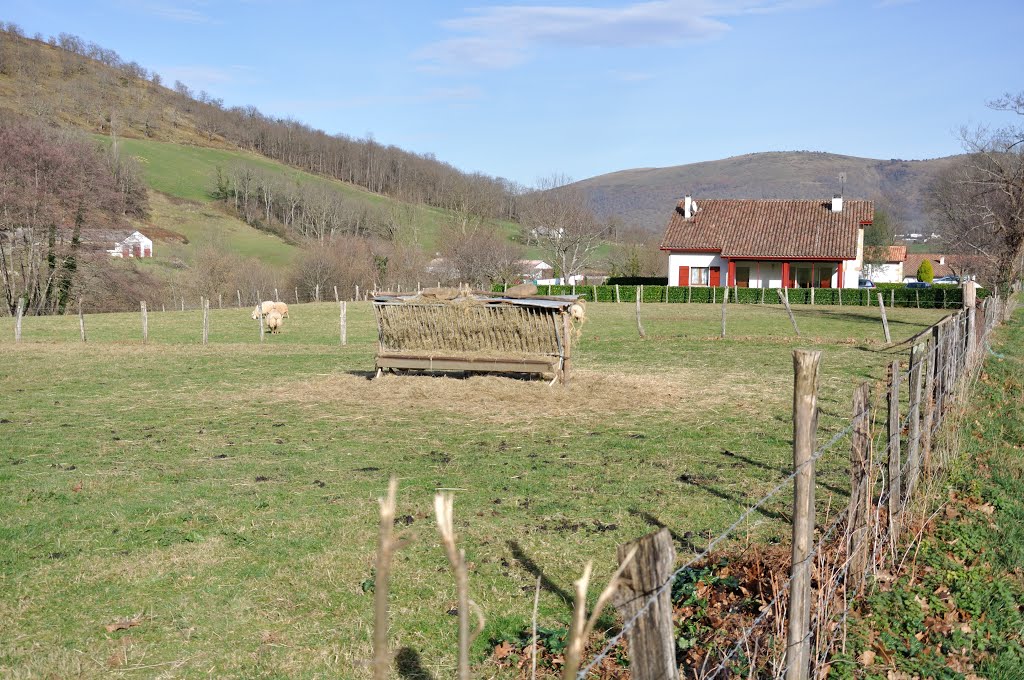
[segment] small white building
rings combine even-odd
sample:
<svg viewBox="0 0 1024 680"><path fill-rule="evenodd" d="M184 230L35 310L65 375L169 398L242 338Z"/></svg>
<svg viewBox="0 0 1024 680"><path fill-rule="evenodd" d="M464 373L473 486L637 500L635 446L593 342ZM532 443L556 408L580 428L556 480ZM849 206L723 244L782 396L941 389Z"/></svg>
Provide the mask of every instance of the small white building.
<svg viewBox="0 0 1024 680"><path fill-rule="evenodd" d="M133 233L123 240L114 243L114 248L107 251L112 257L123 258L146 258L153 257L153 241L138 231L134 231Z"/></svg>
<svg viewBox="0 0 1024 680"><path fill-rule="evenodd" d="M890 246L888 247L869 247L865 249L866 260L872 260L864 263L864 277L875 283L902 283L904 279L904 263L907 258L907 246Z"/></svg>

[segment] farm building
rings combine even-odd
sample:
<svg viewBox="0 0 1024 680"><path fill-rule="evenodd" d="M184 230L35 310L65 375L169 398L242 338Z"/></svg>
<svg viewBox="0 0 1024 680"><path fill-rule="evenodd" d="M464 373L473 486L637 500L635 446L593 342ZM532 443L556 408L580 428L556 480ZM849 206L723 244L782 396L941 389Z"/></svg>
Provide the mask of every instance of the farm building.
<svg viewBox="0 0 1024 680"><path fill-rule="evenodd" d="M868 247L865 253L867 262L865 262L863 273L864 277L876 283L902 283L904 276L904 263L907 259L907 246L889 246L887 247Z"/></svg>
<svg viewBox="0 0 1024 680"><path fill-rule="evenodd" d="M133 233L122 240L115 242L113 248L107 251L112 257L123 258L135 257L133 258L153 257L153 241L138 231L134 231Z"/></svg>
<svg viewBox="0 0 1024 680"><path fill-rule="evenodd" d="M863 268L863 229L873 221L874 210L872 201L846 200L837 195L830 201L808 200L779 200L719 199L697 202L687 195L676 207L667 226L661 249L669 254L669 286L733 286L759 288L856 287Z"/></svg>

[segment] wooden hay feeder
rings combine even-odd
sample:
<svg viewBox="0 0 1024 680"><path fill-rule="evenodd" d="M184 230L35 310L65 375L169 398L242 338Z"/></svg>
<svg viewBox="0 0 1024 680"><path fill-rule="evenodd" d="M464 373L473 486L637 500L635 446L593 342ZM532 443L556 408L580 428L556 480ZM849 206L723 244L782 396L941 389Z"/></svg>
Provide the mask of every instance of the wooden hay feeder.
<svg viewBox="0 0 1024 680"><path fill-rule="evenodd" d="M449 300L409 295L378 294L374 298L374 308L378 327L379 348L376 360L377 376L386 370L405 370L528 373L552 377L565 384L569 382L573 331L570 308L579 301L576 296L514 298L484 294L471 294Z"/></svg>

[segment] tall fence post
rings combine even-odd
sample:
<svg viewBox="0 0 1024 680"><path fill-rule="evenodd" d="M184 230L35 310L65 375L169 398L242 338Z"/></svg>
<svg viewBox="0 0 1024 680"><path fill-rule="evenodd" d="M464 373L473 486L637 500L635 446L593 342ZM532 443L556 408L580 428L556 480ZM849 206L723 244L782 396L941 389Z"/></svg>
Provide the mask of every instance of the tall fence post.
<svg viewBox="0 0 1024 680"><path fill-rule="evenodd" d="M346 301L339 301L340 309L340 345L347 345L347 306Z"/></svg>
<svg viewBox="0 0 1024 680"><path fill-rule="evenodd" d="M817 399L821 351L794 350L793 442L794 484L792 539L792 554L788 632L786 652L786 680L807 680L809 676L812 552L815 518L815 475L813 458L817 426Z"/></svg>
<svg viewBox="0 0 1024 680"><path fill-rule="evenodd" d="M641 307L642 287L638 286L636 290L636 320L639 336L642 340L646 338L646 333L641 321Z"/></svg>
<svg viewBox="0 0 1024 680"><path fill-rule="evenodd" d="M888 512L890 527L890 538L894 543L898 537L898 523L897 518L901 511L901 478L902 472L900 442L901 427L899 415L899 385L900 379L899 360L894 360L890 365L890 370L887 399L888 405L887 433L888 437L887 453L888 461Z"/></svg>
<svg viewBox="0 0 1024 680"><path fill-rule="evenodd" d="M319 284L315 284L315 293L314 298L315 302L320 302L320 288Z"/></svg>
<svg viewBox="0 0 1024 680"><path fill-rule="evenodd" d="M619 284L615 284L615 299L616 303L620 303L621 302Z"/></svg>
<svg viewBox="0 0 1024 680"><path fill-rule="evenodd" d="M299 304L299 296L297 288L297 286L294 290L296 304Z"/></svg>
<svg viewBox="0 0 1024 680"><path fill-rule="evenodd" d="M183 313L185 310L185 308L184 297L181 297L180 304L180 309Z"/></svg>
<svg viewBox="0 0 1024 680"><path fill-rule="evenodd" d="M920 474L921 412L920 406L922 394L922 368L926 348L926 344L915 344L911 349L909 381L909 398L908 415L909 421L906 488L904 492L907 499L911 499Z"/></svg>
<svg viewBox="0 0 1024 680"><path fill-rule="evenodd" d="M22 332L22 321L24 310L24 297L19 297L16 314L15 327L15 341L20 343Z"/></svg>
<svg viewBox="0 0 1024 680"><path fill-rule="evenodd" d="M338 289L336 285L333 286L335 300L336 302L340 302L339 294L338 293Z"/></svg>
<svg viewBox="0 0 1024 680"><path fill-rule="evenodd" d="M857 387L853 396L850 462L851 476L851 491L848 516L848 553L850 561L849 576L852 592L857 595L863 586L868 564L868 522L871 500L869 491L870 469L869 457L870 447L870 420L869 405L870 383L864 382Z"/></svg>
<svg viewBox="0 0 1024 680"><path fill-rule="evenodd" d="M240 293L240 290L236 289L237 303L239 309L240 309L242 305Z"/></svg>
<svg viewBox="0 0 1024 680"><path fill-rule="evenodd" d="M274 290L274 300L275 302L279 300L280 300L277 287Z"/></svg>
<svg viewBox="0 0 1024 680"><path fill-rule="evenodd" d="M729 288L725 288L726 294L724 295L721 310L721 327L720 338L724 339L726 336L726 324L728 295L727 293Z"/></svg>
<svg viewBox="0 0 1024 680"><path fill-rule="evenodd" d="M140 305L142 327L142 341L144 345L148 342L148 318L147 303L141 300Z"/></svg>
<svg viewBox="0 0 1024 680"><path fill-rule="evenodd" d="M209 307L210 303L209 299L205 299L203 303L203 317L202 340L202 344L204 345L208 344L209 332Z"/></svg>
<svg viewBox="0 0 1024 680"><path fill-rule="evenodd" d="M922 468L927 472L930 468L930 461L931 447L935 400L934 396L937 347L933 336L927 339L926 346L927 363L923 398L924 408L922 423L921 444Z"/></svg>
<svg viewBox="0 0 1024 680"><path fill-rule="evenodd" d="M788 300L788 289L779 289L778 291L779 297L785 307L794 330L795 334L800 338L800 332L796 321Z"/></svg>
<svg viewBox="0 0 1024 680"><path fill-rule="evenodd" d="M80 330L81 341L84 343L87 341L82 303L83 301L82 297L78 297L78 311Z"/></svg>
<svg viewBox="0 0 1024 680"><path fill-rule="evenodd" d="M676 647L672 614L671 588L665 588L644 611L627 633L631 677L637 680L677 680L679 676L675 656ZM614 604L625 620L629 620L641 610L656 590L663 586L671 576L675 558L675 551L669 529L664 528L618 547L617 552L618 563L622 563L635 547L636 554L623 573L623 584L614 595Z"/></svg>
<svg viewBox="0 0 1024 680"><path fill-rule="evenodd" d="M354 299L355 301L359 301L360 297L359 296L359 287L357 284L355 287L355 295Z"/></svg>
<svg viewBox="0 0 1024 680"><path fill-rule="evenodd" d="M887 319L885 303L884 302L883 294L879 291L878 298L885 340L887 344L891 343L890 331Z"/></svg>

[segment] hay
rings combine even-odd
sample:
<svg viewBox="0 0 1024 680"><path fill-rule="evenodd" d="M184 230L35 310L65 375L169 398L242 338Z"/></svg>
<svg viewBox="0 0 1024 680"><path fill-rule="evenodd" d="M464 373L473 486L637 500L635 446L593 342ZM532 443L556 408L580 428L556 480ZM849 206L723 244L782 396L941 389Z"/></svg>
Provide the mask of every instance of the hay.
<svg viewBox="0 0 1024 680"><path fill-rule="evenodd" d="M486 304L474 297L461 297L443 302L376 306L381 350L387 352L432 355L468 354L523 358L533 356L559 356L558 326L559 316L557 310L504 304Z"/></svg>

